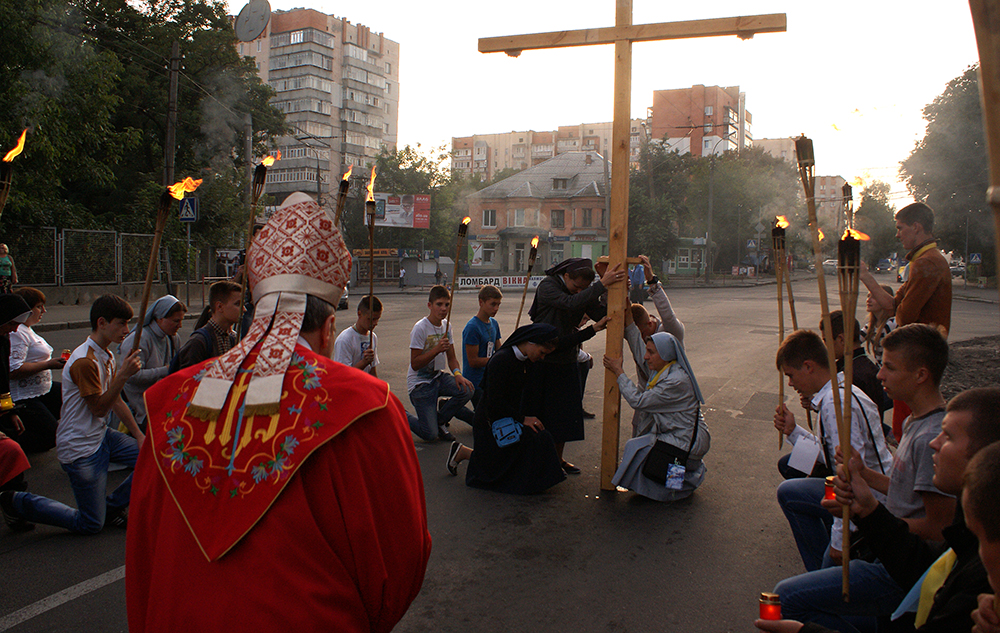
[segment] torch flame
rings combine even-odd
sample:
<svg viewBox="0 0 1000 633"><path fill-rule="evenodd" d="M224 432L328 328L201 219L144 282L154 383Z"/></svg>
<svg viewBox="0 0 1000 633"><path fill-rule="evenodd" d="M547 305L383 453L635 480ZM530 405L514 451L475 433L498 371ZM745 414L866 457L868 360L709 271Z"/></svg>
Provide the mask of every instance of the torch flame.
<svg viewBox="0 0 1000 633"><path fill-rule="evenodd" d="M351 165L343 177L342 180L347 181L349 180L353 169L353 165Z"/></svg>
<svg viewBox="0 0 1000 633"><path fill-rule="evenodd" d="M168 188L172 197L178 200L184 199L184 192L194 192L202 182L202 179L194 180L189 176L182 181L176 183Z"/></svg>
<svg viewBox="0 0 1000 633"><path fill-rule="evenodd" d="M787 228L790 224L785 216L776 216L776 227L783 229Z"/></svg>
<svg viewBox="0 0 1000 633"><path fill-rule="evenodd" d="M374 184L376 176L376 168L373 164L372 168L370 181L367 187L367 195L366 202L374 202L374 196L373 192L374 188Z"/></svg>
<svg viewBox="0 0 1000 633"><path fill-rule="evenodd" d="M869 236L861 232L851 228L847 228L844 233L842 239L847 239L848 237L852 237L857 240L864 241L870 240Z"/></svg>
<svg viewBox="0 0 1000 633"><path fill-rule="evenodd" d="M262 164L266 167L272 166L275 161L281 159L281 154L280 150L276 152L276 156L267 156L262 160Z"/></svg>
<svg viewBox="0 0 1000 633"><path fill-rule="evenodd" d="M13 159L21 153L24 147L26 137L27 127L21 134L17 143L16 147L8 152L3 158L3 162L12 162Z"/></svg>
<svg viewBox="0 0 1000 633"><path fill-rule="evenodd" d="M824 234L822 230L823 229L818 229L818 237L819 241L822 241L824 238Z"/></svg>
<svg viewBox="0 0 1000 633"><path fill-rule="evenodd" d="M537 248L539 241L539 237L536 235L531 241L531 245L532 249Z"/></svg>
<svg viewBox="0 0 1000 633"><path fill-rule="evenodd" d="M467 216L463 219L462 224L464 225L468 225L471 221L471 217Z"/></svg>

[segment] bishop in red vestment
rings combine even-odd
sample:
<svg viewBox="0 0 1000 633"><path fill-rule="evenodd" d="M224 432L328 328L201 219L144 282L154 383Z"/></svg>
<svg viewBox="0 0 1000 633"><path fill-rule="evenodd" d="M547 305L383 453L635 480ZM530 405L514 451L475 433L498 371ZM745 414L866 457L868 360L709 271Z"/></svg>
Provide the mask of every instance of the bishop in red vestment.
<svg viewBox="0 0 1000 633"><path fill-rule="evenodd" d="M249 334L228 354L168 376L145 392L150 428L135 470L127 539L126 582L130 631L255 630L378 632L392 630L420 590L430 550L421 475L403 407L384 382L332 360L334 307L350 271L350 259L339 233L323 209L302 194L293 194L254 240L248 260L257 309Z"/></svg>

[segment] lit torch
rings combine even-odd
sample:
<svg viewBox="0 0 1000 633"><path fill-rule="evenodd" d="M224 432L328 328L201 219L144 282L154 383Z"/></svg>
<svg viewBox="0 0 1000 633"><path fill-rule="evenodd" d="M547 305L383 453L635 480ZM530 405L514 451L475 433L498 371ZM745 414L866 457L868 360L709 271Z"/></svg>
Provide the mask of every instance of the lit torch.
<svg viewBox="0 0 1000 633"><path fill-rule="evenodd" d="M141 302L132 348L130 354L139 349L141 340L142 330L151 290L152 280L156 267L157 257L163 232L173 200L182 200L187 192L194 192L202 182L202 179L194 180L189 177L166 188L160 198L153 240Z"/></svg>
<svg viewBox="0 0 1000 633"><path fill-rule="evenodd" d="M515 327L515 331L518 328L524 305L526 295L530 281L532 270L536 259L539 237L536 235L531 241L531 246L528 263L527 274L523 291L518 315Z"/></svg>
<svg viewBox="0 0 1000 633"><path fill-rule="evenodd" d="M772 231L772 247L774 262L776 281L779 334L779 348L784 339L784 303L782 294L783 290L783 282L786 247L786 229L789 225L786 216L777 216L775 225ZM784 392L784 373L779 367L779 407L784 404L785 399ZM778 433L779 441L779 450L783 448L784 438L784 433L780 429Z"/></svg>
<svg viewBox="0 0 1000 633"><path fill-rule="evenodd" d="M456 248L456 254L454 264L454 273L452 279L450 294L450 299L447 317L448 324L446 331L450 328L451 323L450 316L452 308L454 304L454 293L457 282L459 269L459 261L462 243L466 236L469 223L471 222L471 217L466 216L459 225Z"/></svg>
<svg viewBox="0 0 1000 633"><path fill-rule="evenodd" d="M12 160L22 152L25 144L27 129L25 129L20 136L16 146L5 155L0 163L0 214L2 214L10 189L12 182Z"/></svg>
<svg viewBox="0 0 1000 633"><path fill-rule="evenodd" d="M348 170L344 175L340 183L335 215L335 224L339 224L341 215L347 200L348 193L350 185L350 178L353 170L353 166L350 166Z"/></svg>
<svg viewBox="0 0 1000 633"><path fill-rule="evenodd" d="M368 225L369 237L369 284L370 288L369 297L369 310L373 312L374 296L374 231L376 211L377 208L374 196L374 184L376 176L376 168L374 164L372 167L371 176L367 189L367 194L365 207ZM350 174L350 169L341 184L341 190L346 197L346 189L345 184L350 183L346 179ZM369 350L373 345L373 327L369 327Z"/></svg>
<svg viewBox="0 0 1000 633"><path fill-rule="evenodd" d="M818 226L815 198L815 160L812 141L803 134L795 140L798 168L806 199L812 239L823 326L825 332L832 333L830 314L825 282L825 276L822 266L822 251L820 245L822 233ZM848 463L850 456L850 428L844 425L843 414L841 406L841 391L835 387L832 392L841 447L844 452L844 464ZM842 548L842 593L845 602L849 601L850 530L845 527ZM833 336L826 336L828 364L832 371L836 366ZM843 505L843 524L849 527L850 517L850 505ZM830 460L831 456L826 455L826 459Z"/></svg>
<svg viewBox="0 0 1000 633"><path fill-rule="evenodd" d="M275 161L281 159L281 152L277 151L275 156L268 155L262 159L255 169L252 184L252 199L248 215L248 221L244 253L243 269L241 275L241 297L245 296L247 284L248 272L247 262L253 234L253 228L257 213L256 212L259 199L263 192L266 181L267 170ZM240 318L237 324L237 330L242 321L245 309L246 301L241 301Z"/></svg>

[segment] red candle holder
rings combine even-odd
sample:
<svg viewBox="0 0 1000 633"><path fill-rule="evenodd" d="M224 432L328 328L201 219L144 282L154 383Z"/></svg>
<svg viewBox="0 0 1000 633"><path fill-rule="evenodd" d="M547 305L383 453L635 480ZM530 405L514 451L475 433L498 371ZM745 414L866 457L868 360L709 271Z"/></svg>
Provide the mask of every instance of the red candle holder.
<svg viewBox="0 0 1000 633"><path fill-rule="evenodd" d="M781 612L780 598L778 594L770 593L760 593L760 611L759 615L760 619L777 621L782 619Z"/></svg>
<svg viewBox="0 0 1000 633"><path fill-rule="evenodd" d="M836 496L835 495L834 480L834 476L827 476L825 480L824 499L835 500Z"/></svg>

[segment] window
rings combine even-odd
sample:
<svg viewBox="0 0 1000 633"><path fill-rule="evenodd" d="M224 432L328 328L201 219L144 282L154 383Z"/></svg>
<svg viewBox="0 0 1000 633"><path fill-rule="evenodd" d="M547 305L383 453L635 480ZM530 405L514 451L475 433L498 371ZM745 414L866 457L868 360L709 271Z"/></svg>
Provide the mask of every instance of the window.
<svg viewBox="0 0 1000 633"><path fill-rule="evenodd" d="M703 144L705 149L710 149L711 140L706 139Z"/></svg>
<svg viewBox="0 0 1000 633"><path fill-rule="evenodd" d="M713 124L710 122L708 122L704 124L704 134L708 134L712 133L713 128Z"/></svg>
<svg viewBox="0 0 1000 633"><path fill-rule="evenodd" d="M496 218L497 220L496 210L492 209L484 209L483 212L482 226L485 228L496 228ZM468 165L466 163L466 168Z"/></svg>
<svg viewBox="0 0 1000 633"><path fill-rule="evenodd" d="M592 227L592 209L583 209L582 222L581 226L587 228Z"/></svg>
<svg viewBox="0 0 1000 633"><path fill-rule="evenodd" d="M301 31L295 31L290 34L290 44L302 43L304 38L304 32L300 30Z"/></svg>
<svg viewBox="0 0 1000 633"><path fill-rule="evenodd" d="M551 228L565 228L565 210L552 210L550 220Z"/></svg>
<svg viewBox="0 0 1000 633"><path fill-rule="evenodd" d="M391 74L392 70L391 64L390 62L386 62L385 64L385 68L386 74Z"/></svg>
<svg viewBox="0 0 1000 633"><path fill-rule="evenodd" d="M261 52L262 40L258 39L257 42L257 51L258 53Z"/></svg>
<svg viewBox="0 0 1000 633"><path fill-rule="evenodd" d="M525 216L525 209L515 209L514 216L514 226L520 227L524 226Z"/></svg>
<svg viewBox="0 0 1000 633"><path fill-rule="evenodd" d="M524 266L525 258L524 259L525 249L525 243L515 243L514 258L514 270L520 272Z"/></svg>
<svg viewBox="0 0 1000 633"><path fill-rule="evenodd" d="M490 264L494 263L495 259L495 247L490 243L488 243L483 245L483 264Z"/></svg>
<svg viewBox="0 0 1000 633"><path fill-rule="evenodd" d="M553 265L561 262L564 258L564 246L561 244L555 245L555 244L550 247L551 258L551 262Z"/></svg>
<svg viewBox="0 0 1000 633"><path fill-rule="evenodd" d="M600 209L599 212L600 222L599 226L602 228L607 228L607 213L605 209Z"/></svg>
<svg viewBox="0 0 1000 633"><path fill-rule="evenodd" d="M564 178L553 178L553 190L563 190L567 189L568 179Z"/></svg>
<svg viewBox="0 0 1000 633"><path fill-rule="evenodd" d="M714 112L714 108L710 105L711 106L705 106L704 112L706 117L707 116L712 116Z"/></svg>

